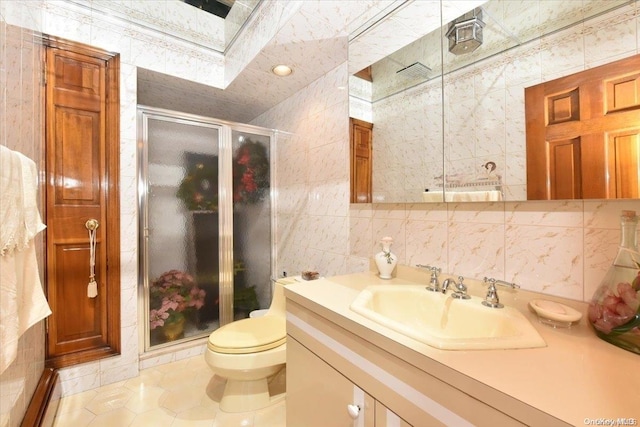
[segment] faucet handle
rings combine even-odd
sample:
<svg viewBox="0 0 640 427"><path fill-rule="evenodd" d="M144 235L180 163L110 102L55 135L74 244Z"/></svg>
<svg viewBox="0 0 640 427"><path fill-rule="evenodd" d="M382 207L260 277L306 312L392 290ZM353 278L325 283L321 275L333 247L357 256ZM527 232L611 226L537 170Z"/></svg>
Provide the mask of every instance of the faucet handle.
<svg viewBox="0 0 640 427"><path fill-rule="evenodd" d="M493 278L490 278L484 277L483 281L486 285L487 282L494 285L494 286L497 284L509 287L513 289L517 289L521 287L520 286L513 282L509 282Z"/></svg>
<svg viewBox="0 0 640 427"><path fill-rule="evenodd" d="M427 290L435 292L439 292L440 290L440 285L438 280L438 276L441 271L441 268L433 267L433 266L417 264L417 267L423 268L427 269L431 271L430 285L426 287Z"/></svg>
<svg viewBox="0 0 640 427"><path fill-rule="evenodd" d="M432 277L435 276L437 277L441 271L441 268L440 268L433 266L420 264L416 264L417 267L426 269L431 271Z"/></svg>

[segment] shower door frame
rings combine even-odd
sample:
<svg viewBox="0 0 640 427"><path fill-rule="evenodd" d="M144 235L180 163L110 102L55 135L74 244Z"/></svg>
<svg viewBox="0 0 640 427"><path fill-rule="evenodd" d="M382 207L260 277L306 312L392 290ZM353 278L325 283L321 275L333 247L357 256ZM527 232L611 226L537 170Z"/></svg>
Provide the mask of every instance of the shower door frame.
<svg viewBox="0 0 640 427"><path fill-rule="evenodd" d="M148 120L161 120L181 124L196 123L200 126L218 130L218 216L219 246L219 327L232 322L234 317L233 301L234 297L233 196L233 156L232 131L238 131L269 137L269 180L270 224L270 264L271 276L275 276L276 268L275 232L276 228L275 209L275 167L274 150L277 131L269 129L192 114L142 105L137 105L137 184L138 214L138 324L144 326L138 328L140 348L146 353L195 341L205 341L208 337L197 335L170 342L151 346L150 341L148 251L149 224L147 195L148 175ZM270 279L269 284L271 293L273 292Z"/></svg>

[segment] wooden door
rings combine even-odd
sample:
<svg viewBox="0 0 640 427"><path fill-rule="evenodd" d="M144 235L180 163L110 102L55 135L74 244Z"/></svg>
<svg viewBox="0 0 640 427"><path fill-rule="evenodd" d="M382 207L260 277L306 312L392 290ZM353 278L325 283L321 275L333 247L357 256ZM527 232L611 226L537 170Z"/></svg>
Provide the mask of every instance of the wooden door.
<svg viewBox="0 0 640 427"><path fill-rule="evenodd" d="M46 53L46 196L46 278L48 299L53 313L47 321L47 364L52 367L61 367L98 359L119 353L120 345L119 189L118 184L119 164L119 120L118 57L83 45L48 39ZM98 221L95 239L95 279L97 283L97 296L91 297L88 293L90 270L90 240L86 222L92 218Z"/></svg>
<svg viewBox="0 0 640 427"><path fill-rule="evenodd" d="M640 55L628 58L525 89L526 134L527 148L527 196L528 200L639 198L640 191Z"/></svg>
<svg viewBox="0 0 640 427"><path fill-rule="evenodd" d="M372 132L373 124L358 119L350 118L350 142L351 146L350 150L351 156L351 203L370 203L372 200Z"/></svg>

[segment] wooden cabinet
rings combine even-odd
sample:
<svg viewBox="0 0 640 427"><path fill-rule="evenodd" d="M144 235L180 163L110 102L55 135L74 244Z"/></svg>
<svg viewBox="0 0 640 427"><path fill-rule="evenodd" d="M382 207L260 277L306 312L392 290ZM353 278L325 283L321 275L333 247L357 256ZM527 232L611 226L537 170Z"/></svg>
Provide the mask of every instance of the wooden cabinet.
<svg viewBox="0 0 640 427"><path fill-rule="evenodd" d="M351 165L350 169L351 195L350 197L351 203L371 203L372 199L372 146L373 124L358 119L350 118L350 159Z"/></svg>
<svg viewBox="0 0 640 427"><path fill-rule="evenodd" d="M640 54L625 59L531 87L525 90L527 157L527 200L639 198L640 191Z"/></svg>
<svg viewBox="0 0 640 427"><path fill-rule="evenodd" d="M119 157L119 69L117 56L87 46L47 38L46 61L47 74L46 89L46 234L46 290L52 314L47 320L47 365L57 368L94 360L120 353L120 258ZM89 291L91 258L95 264L95 278L97 295ZM89 220L96 220L98 226L92 239L86 224Z"/></svg>

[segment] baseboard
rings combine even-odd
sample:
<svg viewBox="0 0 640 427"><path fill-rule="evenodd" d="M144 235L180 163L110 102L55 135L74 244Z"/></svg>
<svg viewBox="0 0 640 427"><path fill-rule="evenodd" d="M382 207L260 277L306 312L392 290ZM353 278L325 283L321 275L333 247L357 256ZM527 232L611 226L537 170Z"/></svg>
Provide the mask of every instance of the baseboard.
<svg viewBox="0 0 640 427"><path fill-rule="evenodd" d="M24 416L21 427L52 427L58 407L61 393L59 377L57 370L50 368L45 368L43 372Z"/></svg>

